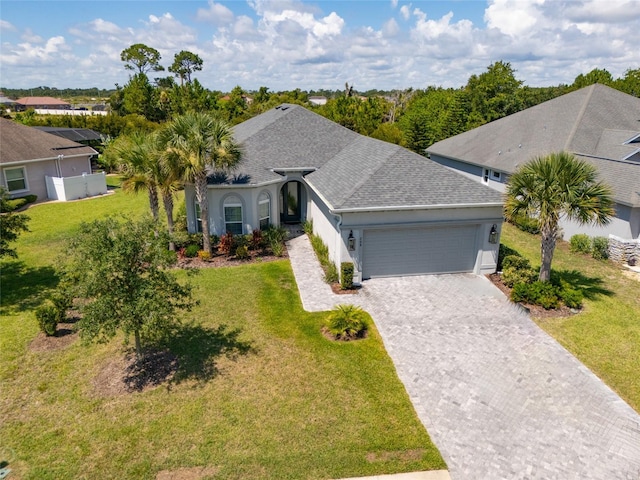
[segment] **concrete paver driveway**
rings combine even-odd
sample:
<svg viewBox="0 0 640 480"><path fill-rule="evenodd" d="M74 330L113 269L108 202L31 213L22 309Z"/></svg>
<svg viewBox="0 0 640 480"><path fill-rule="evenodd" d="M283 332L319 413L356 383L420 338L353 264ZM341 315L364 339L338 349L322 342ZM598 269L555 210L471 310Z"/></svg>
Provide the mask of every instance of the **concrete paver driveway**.
<svg viewBox="0 0 640 480"><path fill-rule="evenodd" d="M354 296L334 295L322 279L322 273L305 235L289 241L289 254L305 310L326 310L339 303L358 303L371 314L420 418L447 462L452 480L545 479L640 480L640 416L561 346L533 323L527 315L506 300L503 294L485 278L471 275L418 276L367 280L359 294Z"/></svg>
<svg viewBox="0 0 640 480"><path fill-rule="evenodd" d="M529 317L514 306L485 278L469 275L443 275L369 280L365 282L363 306L371 313L419 416L448 463L452 479L598 479L640 480L640 416L569 353L531 321Z"/></svg>

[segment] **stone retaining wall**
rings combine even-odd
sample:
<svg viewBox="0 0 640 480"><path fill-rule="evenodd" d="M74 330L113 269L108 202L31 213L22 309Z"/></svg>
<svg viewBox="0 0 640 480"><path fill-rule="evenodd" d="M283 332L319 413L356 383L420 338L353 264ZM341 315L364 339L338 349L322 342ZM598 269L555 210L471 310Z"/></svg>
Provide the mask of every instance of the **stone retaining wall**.
<svg viewBox="0 0 640 480"><path fill-rule="evenodd" d="M609 235L609 257L612 261L620 263L627 263L632 256L635 257L637 262L640 262L640 240L631 240L623 239L614 235Z"/></svg>

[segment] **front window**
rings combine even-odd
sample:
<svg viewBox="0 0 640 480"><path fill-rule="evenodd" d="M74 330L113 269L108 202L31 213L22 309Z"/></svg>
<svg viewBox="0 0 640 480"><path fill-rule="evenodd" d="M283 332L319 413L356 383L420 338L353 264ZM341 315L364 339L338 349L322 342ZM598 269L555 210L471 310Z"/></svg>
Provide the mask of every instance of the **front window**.
<svg viewBox="0 0 640 480"><path fill-rule="evenodd" d="M270 196L266 193L261 193L258 204L259 228L263 230L269 227L270 223Z"/></svg>
<svg viewBox="0 0 640 480"><path fill-rule="evenodd" d="M501 173L498 171L492 171L492 175L495 180L500 180L501 176Z"/></svg>
<svg viewBox="0 0 640 480"><path fill-rule="evenodd" d="M242 205L234 199L228 199L224 204L224 211L225 231L237 235L241 235L243 232L243 222Z"/></svg>
<svg viewBox="0 0 640 480"><path fill-rule="evenodd" d="M483 176L483 181L486 183L488 183L489 179L489 171L488 169L484 169Z"/></svg>
<svg viewBox="0 0 640 480"><path fill-rule="evenodd" d="M7 191L10 192L16 192L28 190L26 178L26 172L24 167L19 167L17 168L8 168L3 171L5 176Z"/></svg>

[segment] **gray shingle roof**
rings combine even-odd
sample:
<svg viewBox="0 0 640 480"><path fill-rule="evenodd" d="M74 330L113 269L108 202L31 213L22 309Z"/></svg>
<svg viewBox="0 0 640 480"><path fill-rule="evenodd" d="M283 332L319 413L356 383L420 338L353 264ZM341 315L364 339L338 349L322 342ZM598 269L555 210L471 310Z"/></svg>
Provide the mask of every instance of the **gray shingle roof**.
<svg viewBox="0 0 640 480"><path fill-rule="evenodd" d="M282 177L271 170L307 169L313 172L306 176L307 182L328 201L333 209L353 209L463 205L472 204L502 204L499 193L399 146L362 136L300 106L284 104L234 127L235 138L243 144L245 156L236 174L249 175L249 184L255 185Z"/></svg>
<svg viewBox="0 0 640 480"><path fill-rule="evenodd" d="M636 194L640 180L640 162L623 160L640 148L640 144L624 145L624 142L640 134L640 99L603 85L595 84L551 100L434 144L427 149L428 153L494 169L503 172L512 173L521 165L535 157L563 150L592 159L592 163L598 167L601 178L612 186L616 201L640 207L640 195Z"/></svg>
<svg viewBox="0 0 640 480"><path fill-rule="evenodd" d="M92 155L97 153L93 148L85 146L67 139L44 132L34 128L22 125L7 119L0 118L0 164L4 164L23 161L40 159L44 160L57 158L61 154L66 156L77 155Z"/></svg>

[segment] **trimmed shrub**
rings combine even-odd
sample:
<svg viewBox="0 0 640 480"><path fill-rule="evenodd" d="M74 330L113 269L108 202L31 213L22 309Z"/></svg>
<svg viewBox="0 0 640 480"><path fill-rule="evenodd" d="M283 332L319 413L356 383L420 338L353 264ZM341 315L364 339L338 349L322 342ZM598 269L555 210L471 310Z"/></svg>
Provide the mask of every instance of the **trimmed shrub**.
<svg viewBox="0 0 640 480"><path fill-rule="evenodd" d="M63 322L66 318L66 312L71 308L73 299L71 295L67 291L57 290L52 296L51 294L50 300L57 312L58 316L58 322Z"/></svg>
<svg viewBox="0 0 640 480"><path fill-rule="evenodd" d="M588 235L584 234L575 234L570 239L570 251L573 252L586 254L590 254L592 250L592 240Z"/></svg>
<svg viewBox="0 0 640 480"><path fill-rule="evenodd" d="M247 245L241 245L236 248L235 254L238 259L245 259L249 258L249 251Z"/></svg>
<svg viewBox="0 0 640 480"><path fill-rule="evenodd" d="M584 296L582 291L577 289L567 288L562 288L559 293L560 298L565 305L570 308L576 309L580 309L582 306Z"/></svg>
<svg viewBox="0 0 640 480"><path fill-rule="evenodd" d="M548 282L536 281L532 283L519 283L513 286L510 297L513 302L522 302L530 304L539 305L546 309L554 309L558 307L559 303L559 288Z"/></svg>
<svg viewBox="0 0 640 480"><path fill-rule="evenodd" d="M207 261L211 259L211 253L205 250L199 250L197 253L198 258L204 261Z"/></svg>
<svg viewBox="0 0 640 480"><path fill-rule="evenodd" d="M200 250L200 246L196 244L189 244L184 250L184 255L188 258L193 258L197 257Z"/></svg>
<svg viewBox="0 0 640 480"><path fill-rule="evenodd" d="M60 314L58 309L50 301L36 308L35 314L41 331L47 336L55 336L57 325L59 322Z"/></svg>
<svg viewBox="0 0 640 480"><path fill-rule="evenodd" d="M367 314L359 307L352 305L348 305L342 304L335 307L329 315L325 324L327 331L338 339L345 340L349 340L363 337L368 327L368 323Z"/></svg>
<svg viewBox="0 0 640 480"><path fill-rule="evenodd" d="M354 264L351 262L342 262L341 265L341 273L340 275L341 289L346 290L353 288L353 282Z"/></svg>
<svg viewBox="0 0 640 480"><path fill-rule="evenodd" d="M278 257L282 257L284 254L284 247L283 243L275 241L270 242L270 248L273 254Z"/></svg>
<svg viewBox="0 0 640 480"><path fill-rule="evenodd" d="M508 255L503 259L502 280L507 287L514 287L514 285L522 283L530 283L536 280L537 275L535 271L531 266L529 261L525 258L518 255Z"/></svg>
<svg viewBox="0 0 640 480"><path fill-rule="evenodd" d="M594 237L592 240L592 258L599 260L605 260L609 258L609 251L608 253L609 242L608 238L604 237Z"/></svg>
<svg viewBox="0 0 640 480"><path fill-rule="evenodd" d="M502 271L503 267L503 263L504 259L508 256L516 256L520 257L520 254L515 250L501 243L499 246L499 250L497 266L497 271Z"/></svg>

